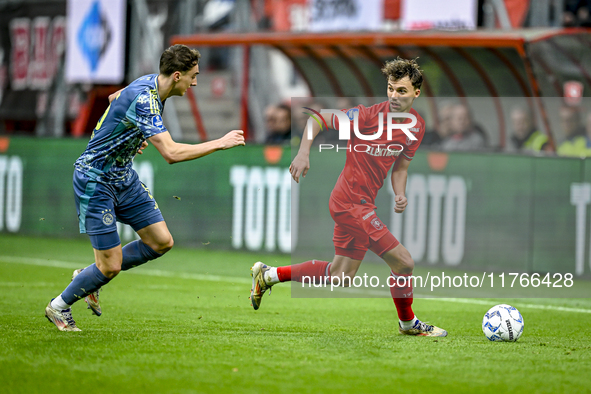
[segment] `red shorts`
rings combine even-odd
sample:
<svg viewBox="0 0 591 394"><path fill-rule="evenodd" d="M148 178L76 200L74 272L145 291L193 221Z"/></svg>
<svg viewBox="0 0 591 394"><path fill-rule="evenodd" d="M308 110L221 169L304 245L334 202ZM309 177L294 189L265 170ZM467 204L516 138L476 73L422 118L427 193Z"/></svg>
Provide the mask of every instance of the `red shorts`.
<svg viewBox="0 0 591 394"><path fill-rule="evenodd" d="M375 206L372 204L357 204L339 201L331 197L329 204L329 209L332 217L335 222L333 240L336 254L358 260L363 260L364 256L368 249L372 251L380 257L388 251L397 246L399 242L377 216L375 212Z"/></svg>

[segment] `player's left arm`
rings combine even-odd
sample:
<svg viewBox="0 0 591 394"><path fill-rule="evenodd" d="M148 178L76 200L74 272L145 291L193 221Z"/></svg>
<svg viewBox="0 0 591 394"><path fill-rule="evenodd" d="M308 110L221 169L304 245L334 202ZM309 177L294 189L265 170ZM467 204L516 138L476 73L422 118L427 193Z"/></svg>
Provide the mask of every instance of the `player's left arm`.
<svg viewBox="0 0 591 394"><path fill-rule="evenodd" d="M143 141L137 152L137 154L143 154L143 150L149 145L147 141Z"/></svg>
<svg viewBox="0 0 591 394"><path fill-rule="evenodd" d="M391 182L393 190L395 194L395 213L402 213L405 209L408 203L405 194L408 173L408 169L411 161L403 156L399 156L395 162L391 175Z"/></svg>
<svg viewBox="0 0 591 394"><path fill-rule="evenodd" d="M192 144L178 143L173 141L168 131L163 132L149 137L149 140L156 148L169 164L196 159L210 154L216 151L229 149L241 145L245 145L244 134L242 130L233 130L222 137L218 139L197 144Z"/></svg>

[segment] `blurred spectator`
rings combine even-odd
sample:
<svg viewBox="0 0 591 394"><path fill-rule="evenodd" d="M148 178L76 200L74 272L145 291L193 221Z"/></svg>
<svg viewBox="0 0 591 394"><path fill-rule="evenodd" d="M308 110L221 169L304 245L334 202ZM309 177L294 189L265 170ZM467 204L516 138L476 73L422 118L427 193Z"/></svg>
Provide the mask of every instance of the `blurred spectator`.
<svg viewBox="0 0 591 394"><path fill-rule="evenodd" d="M512 110L510 116L512 128L512 132L511 141L514 147L517 151L531 153L538 153L549 148L548 137L537 129L534 123L533 115L529 109L518 107Z"/></svg>
<svg viewBox="0 0 591 394"><path fill-rule="evenodd" d="M264 118L265 122L265 129L267 136L271 131L271 130L275 129L277 110L277 106L273 104L269 105L265 108Z"/></svg>
<svg viewBox="0 0 591 394"><path fill-rule="evenodd" d="M587 138L584 125L582 126L580 109L576 107L566 106L562 106L559 111L561 127L565 138L565 140L558 148L557 153L562 156L581 157L587 156Z"/></svg>
<svg viewBox="0 0 591 394"><path fill-rule="evenodd" d="M474 122L469 108L462 104L457 104L451 110L451 115L450 124L451 134L442 141L441 146L443 150L452 151L460 151L481 150L487 147L487 142L486 134L482 128Z"/></svg>
<svg viewBox="0 0 591 394"><path fill-rule="evenodd" d="M349 97L340 97L336 99L336 104L335 109L347 109L347 110L352 108L355 107L351 98Z"/></svg>
<svg viewBox="0 0 591 394"><path fill-rule="evenodd" d="M442 141L451 134L451 121L452 111L455 106L451 103L445 103L439 106L437 127L430 130L426 131L420 146L430 147L428 148L436 149L440 148Z"/></svg>
<svg viewBox="0 0 591 394"><path fill-rule="evenodd" d="M564 10L562 18L562 22L564 27L590 27L591 25L590 9L591 5L591 0L564 0Z"/></svg>
<svg viewBox="0 0 591 394"><path fill-rule="evenodd" d="M267 129L267 135L265 143L270 144L278 144L289 143L291 136L291 107L285 104L280 104L275 106L269 106L265 111L265 121Z"/></svg>

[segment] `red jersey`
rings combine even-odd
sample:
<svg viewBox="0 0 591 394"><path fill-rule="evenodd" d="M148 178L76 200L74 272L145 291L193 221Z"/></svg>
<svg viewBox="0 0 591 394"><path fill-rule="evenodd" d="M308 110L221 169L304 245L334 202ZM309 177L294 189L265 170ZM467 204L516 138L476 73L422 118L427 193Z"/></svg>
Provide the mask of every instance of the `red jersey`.
<svg viewBox="0 0 591 394"><path fill-rule="evenodd" d="M346 163L330 196L344 202L348 201L356 204L367 203L374 204L375 198L384 181L397 158L401 155L411 161L423 138L425 131L425 123L423 119L414 109L409 110L417 119L417 124L409 130L418 139L413 141L400 129L393 129L391 141L387 137L387 115L389 111L389 102L385 101L368 108L362 105L343 111L347 113L351 122L351 128L350 139L347 146ZM364 140L355 135L353 128L353 115L356 110L358 114L358 129L360 134L367 135L377 134L379 127L379 114L382 113L382 134L377 140ZM338 118L332 114L331 121L332 129L339 130ZM404 123L410 123L411 119L405 119Z"/></svg>

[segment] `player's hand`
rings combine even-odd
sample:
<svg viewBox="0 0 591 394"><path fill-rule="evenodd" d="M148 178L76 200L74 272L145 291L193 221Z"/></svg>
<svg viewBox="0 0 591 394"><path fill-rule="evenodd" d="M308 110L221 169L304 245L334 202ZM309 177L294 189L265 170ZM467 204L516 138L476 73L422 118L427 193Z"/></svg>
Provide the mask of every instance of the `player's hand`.
<svg viewBox="0 0 591 394"><path fill-rule="evenodd" d="M239 145L245 145L244 131L240 130L232 130L218 140L220 143L220 149L224 150L232 148Z"/></svg>
<svg viewBox="0 0 591 394"><path fill-rule="evenodd" d="M137 154L143 154L143 150L149 145L147 141L143 141L140 147L137 152Z"/></svg>
<svg viewBox="0 0 591 394"><path fill-rule="evenodd" d="M294 159L289 168L290 173L293 179L298 183L299 183L300 176L305 177L310 167L309 158L307 155L298 154Z"/></svg>
<svg viewBox="0 0 591 394"><path fill-rule="evenodd" d="M408 203L406 196L398 195L395 198L395 207L394 209L396 213L402 213L405 209Z"/></svg>

